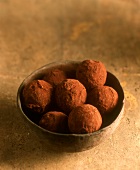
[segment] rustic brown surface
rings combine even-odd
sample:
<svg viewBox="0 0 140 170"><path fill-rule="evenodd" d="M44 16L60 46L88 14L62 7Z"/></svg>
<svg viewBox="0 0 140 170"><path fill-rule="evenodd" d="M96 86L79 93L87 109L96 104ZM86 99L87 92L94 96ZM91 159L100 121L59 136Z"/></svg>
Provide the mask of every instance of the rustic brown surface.
<svg viewBox="0 0 140 170"><path fill-rule="evenodd" d="M125 170L132 169L136 170L140 169L140 113L139 109L140 101L140 20L140 2L137 0L133 1L121 0L116 1L110 0L103 1L101 0L76 0L58 0L54 1L50 0L0 0L0 76L1 80L0 87L0 134L1 138L0 143L0 169L9 170L14 169L53 170L58 169L67 170L100 170L121 169ZM18 111L16 105L16 95L18 87L24 78L34 70L45 64L62 59L65 60L84 60L85 58L100 60L104 63L108 70L116 75L120 80L125 92L126 104L124 117L120 125L112 136L97 147L90 150L78 153L66 153L56 152L52 150L46 142L46 144L31 130L29 126Z"/></svg>

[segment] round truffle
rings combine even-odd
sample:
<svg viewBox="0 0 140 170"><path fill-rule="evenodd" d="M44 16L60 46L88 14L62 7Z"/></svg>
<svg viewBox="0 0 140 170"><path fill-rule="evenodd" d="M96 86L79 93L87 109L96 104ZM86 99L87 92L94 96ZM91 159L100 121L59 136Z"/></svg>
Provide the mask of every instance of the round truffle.
<svg viewBox="0 0 140 170"><path fill-rule="evenodd" d="M107 73L106 69L103 63L99 61L89 60L84 60L84 61L80 63L76 71L76 78L85 86L87 90L90 90L95 87L100 85L104 85L106 81Z"/></svg>
<svg viewBox="0 0 140 170"><path fill-rule="evenodd" d="M57 105L67 114L69 114L70 111L74 108L85 103L87 96L86 88L77 80L75 79L66 79L56 86L55 97Z"/></svg>
<svg viewBox="0 0 140 170"><path fill-rule="evenodd" d="M97 107L101 114L102 115L107 114L105 113L109 113L116 107L118 100L118 94L112 87L106 86L99 86L97 87L96 87L89 92L88 95L87 99L87 103L91 104L96 107Z"/></svg>
<svg viewBox="0 0 140 170"><path fill-rule="evenodd" d="M45 129L53 132L62 133L68 133L68 116L66 115L62 112L55 111L51 111L49 112L48 112L44 114L39 122L39 125Z"/></svg>
<svg viewBox="0 0 140 170"><path fill-rule="evenodd" d="M57 69L53 69L49 71L48 71L44 77L43 80L47 81L48 82L52 85L55 86L61 82L65 79L67 78L66 74L63 70Z"/></svg>
<svg viewBox="0 0 140 170"><path fill-rule="evenodd" d="M70 112L68 119L68 126L71 133L79 134L90 133L94 132L95 131L99 130L100 126L101 128L102 122L102 118L97 108L89 104L84 104L82 105L77 107Z"/></svg>
<svg viewBox="0 0 140 170"><path fill-rule="evenodd" d="M44 112L48 105L50 104L52 95L53 88L50 84L43 80L34 80L29 83L29 84L24 87L22 95L23 95L23 99L24 105L32 111L40 114Z"/></svg>

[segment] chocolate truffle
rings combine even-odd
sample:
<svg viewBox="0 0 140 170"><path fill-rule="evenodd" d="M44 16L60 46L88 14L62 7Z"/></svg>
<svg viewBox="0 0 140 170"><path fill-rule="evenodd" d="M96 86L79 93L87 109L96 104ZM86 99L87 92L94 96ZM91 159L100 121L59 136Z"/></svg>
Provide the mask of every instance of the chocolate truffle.
<svg viewBox="0 0 140 170"><path fill-rule="evenodd" d="M70 111L74 108L80 105L85 103L87 95L86 89L85 88L78 80L74 79L66 79L56 86L55 97L57 105L67 114L69 114Z"/></svg>
<svg viewBox="0 0 140 170"><path fill-rule="evenodd" d="M100 111L101 115L103 115L107 113L109 113L116 107L118 100L118 94L112 87L106 86L100 86L96 87L89 92L88 95L87 99L87 103L91 104L96 107Z"/></svg>
<svg viewBox="0 0 140 170"><path fill-rule="evenodd" d="M89 60L84 60L84 61L80 63L76 71L76 78L85 86L87 90L89 90L95 87L95 86L104 85L106 81L107 73L106 69L103 63L99 61Z"/></svg>
<svg viewBox="0 0 140 170"><path fill-rule="evenodd" d="M65 79L67 78L66 74L63 70L57 69L53 69L49 71L48 71L44 77L43 80L47 81L48 82L52 85L55 86L61 82Z"/></svg>
<svg viewBox="0 0 140 170"><path fill-rule="evenodd" d="M77 107L70 112L68 119L68 124L70 132L73 133L78 134L91 133L95 131L99 130L99 129L101 126L102 122L102 118L97 108L89 104L84 104L82 105Z"/></svg>
<svg viewBox="0 0 140 170"><path fill-rule="evenodd" d="M24 87L22 95L23 95L23 99L24 105L32 111L40 114L44 112L47 106L50 104L52 95L53 88L50 84L43 80L34 80L29 83L29 84Z"/></svg>
<svg viewBox="0 0 140 170"><path fill-rule="evenodd" d="M52 111L48 112L44 114L39 122L39 125L45 129L53 132L63 133L67 133L68 131L68 116L66 115L62 112L55 111Z"/></svg>

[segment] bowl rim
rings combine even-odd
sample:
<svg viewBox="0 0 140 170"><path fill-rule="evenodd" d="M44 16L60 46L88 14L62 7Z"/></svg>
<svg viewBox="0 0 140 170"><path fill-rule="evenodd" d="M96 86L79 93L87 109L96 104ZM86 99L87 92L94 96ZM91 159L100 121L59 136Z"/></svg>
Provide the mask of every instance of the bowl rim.
<svg viewBox="0 0 140 170"><path fill-rule="evenodd" d="M40 67L33 71L27 76L22 80L22 82L18 88L17 93L17 105L18 109L27 120L33 125L37 128L38 128L42 131L46 133L47 133L58 136L67 136L65 137L71 136L75 136L76 138L76 136L80 137L91 136L99 134L103 131L104 131L110 127L118 118L121 112L122 113L124 110L125 100L124 93L123 89L118 79L115 75L108 71L107 72L114 76L118 82L120 86L122 92L123 98L121 108L119 113L115 119L112 123L96 131L91 133L81 134L76 134L72 133L71 135L71 133L67 134L54 132L47 130L41 127L28 118L28 117L24 112L22 108L20 97L21 92L25 83L29 79L34 75L36 75L39 71L51 68L50 66L54 66L52 67L58 66L64 64L77 64L83 61L77 60L78 61L74 60L75 61L71 60L62 60L58 62L53 62L46 64L41 67Z"/></svg>

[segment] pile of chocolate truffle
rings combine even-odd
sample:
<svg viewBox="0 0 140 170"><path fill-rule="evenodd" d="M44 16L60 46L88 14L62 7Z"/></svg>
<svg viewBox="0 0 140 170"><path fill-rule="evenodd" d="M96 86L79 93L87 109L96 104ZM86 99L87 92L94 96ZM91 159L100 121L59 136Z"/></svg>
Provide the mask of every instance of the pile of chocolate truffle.
<svg viewBox="0 0 140 170"><path fill-rule="evenodd" d="M22 94L22 103L24 107L29 118L38 124L38 125L47 130L58 133L65 133L80 134L91 133L100 129L102 125L104 115L114 114L112 112L115 108L118 102L118 93L111 87L105 85L107 76L107 72L105 67L103 63L99 61L89 60L85 60L79 64L75 71L75 76L73 79L66 74L65 70L56 68L50 70L45 73L42 79L37 79L33 80L26 85L23 89ZM37 119L37 121L33 120Z"/></svg>

